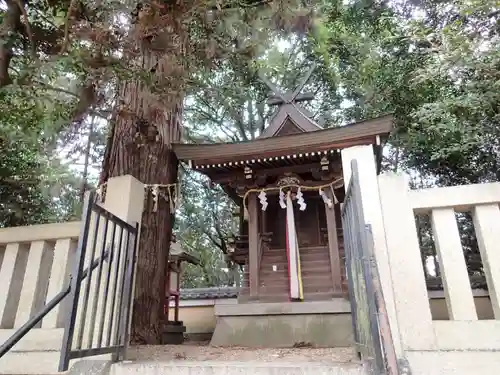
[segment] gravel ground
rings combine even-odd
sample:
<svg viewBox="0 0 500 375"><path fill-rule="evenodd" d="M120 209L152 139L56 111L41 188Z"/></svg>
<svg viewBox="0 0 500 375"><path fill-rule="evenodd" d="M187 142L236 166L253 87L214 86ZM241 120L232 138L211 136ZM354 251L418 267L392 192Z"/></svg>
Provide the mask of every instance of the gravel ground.
<svg viewBox="0 0 500 375"><path fill-rule="evenodd" d="M284 349L272 348L260 349L233 347L216 347L205 345L184 344L184 345L146 346L138 346L130 347L128 356L128 360L169 361L249 361L272 362L278 361L289 362L305 362L326 363L359 363L353 348L290 348Z"/></svg>

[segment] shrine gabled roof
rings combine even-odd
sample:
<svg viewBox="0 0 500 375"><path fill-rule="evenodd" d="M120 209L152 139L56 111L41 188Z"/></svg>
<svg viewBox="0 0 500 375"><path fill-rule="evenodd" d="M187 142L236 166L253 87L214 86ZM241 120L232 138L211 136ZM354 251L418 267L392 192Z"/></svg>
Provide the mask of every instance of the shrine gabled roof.
<svg viewBox="0 0 500 375"><path fill-rule="evenodd" d="M243 165L268 157L282 157L292 154L336 150L362 144L377 144L377 137L387 137L393 128L391 114L386 116L338 127L276 137L258 138L254 140L234 143L194 144L174 144L173 148L178 159L199 166L213 164L230 163Z"/></svg>
<svg viewBox="0 0 500 375"><path fill-rule="evenodd" d="M277 113L273 117L270 122L270 124L262 133L258 138L258 139L276 136L289 119L295 126L303 132L308 132L322 130L324 129L311 119L313 115L296 103L288 103L280 106Z"/></svg>

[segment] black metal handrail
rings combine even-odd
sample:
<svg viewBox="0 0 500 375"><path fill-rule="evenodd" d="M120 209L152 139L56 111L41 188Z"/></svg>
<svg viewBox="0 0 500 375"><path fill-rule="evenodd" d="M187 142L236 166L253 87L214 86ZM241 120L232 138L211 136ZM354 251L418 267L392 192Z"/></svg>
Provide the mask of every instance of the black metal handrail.
<svg viewBox="0 0 500 375"><path fill-rule="evenodd" d="M0 348L0 358L4 355L35 326L49 313L69 294L71 289L69 284L65 289L57 294L51 301L46 304L42 310L41 310L31 318L12 335Z"/></svg>
<svg viewBox="0 0 500 375"><path fill-rule="evenodd" d="M71 282L71 290L67 300L71 310L67 314L58 371L67 371L70 360L94 355L111 354L114 361L123 358L128 345L134 273L139 229L139 224L132 225L108 211L100 204L95 192L89 192L86 196L82 218L82 227L77 250L77 255L73 270L73 275L83 275L85 259L93 259L101 253L101 259L105 253L105 244L110 240L109 251L110 261L105 268L102 261L94 274L89 268L87 281L83 282L82 278L74 277ZM98 240L99 232L103 237ZM93 224L90 217L94 217Z"/></svg>
<svg viewBox="0 0 500 375"><path fill-rule="evenodd" d="M129 342L129 326L131 315L131 307L139 224L132 225L105 209L101 204L95 191L89 191L85 196L81 225L73 268L68 285L52 299L9 338L0 348L0 358L13 347L48 314L64 300L70 308L66 315L66 319L58 369L62 371L68 370L70 360L94 355L111 354L114 361L123 358ZM105 323L108 329L105 336ZM88 342L84 343L84 334ZM97 308L102 302L102 309ZM85 268L87 261L90 265ZM107 259L107 265L103 266ZM100 227L101 222L105 223Z"/></svg>
<svg viewBox="0 0 500 375"><path fill-rule="evenodd" d="M45 305L40 311L33 316L11 336L6 341L0 348L0 358L8 352L15 345L50 312L71 292L71 284L72 276L70 276L70 280L67 286L47 303ZM91 265L91 269L95 269L101 262L101 258L97 258ZM88 275L89 269L88 267L82 274L82 280ZM103 261L107 259L110 251L106 251Z"/></svg>

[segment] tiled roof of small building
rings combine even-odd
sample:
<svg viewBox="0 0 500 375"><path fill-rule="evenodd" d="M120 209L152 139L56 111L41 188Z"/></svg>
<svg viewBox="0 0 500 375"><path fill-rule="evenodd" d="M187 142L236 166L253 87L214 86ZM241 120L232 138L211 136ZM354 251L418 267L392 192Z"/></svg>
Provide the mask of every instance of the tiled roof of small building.
<svg viewBox="0 0 500 375"><path fill-rule="evenodd" d="M194 299L196 300L209 299L236 298L238 295L238 287L213 287L209 288L180 289L180 300L190 300Z"/></svg>

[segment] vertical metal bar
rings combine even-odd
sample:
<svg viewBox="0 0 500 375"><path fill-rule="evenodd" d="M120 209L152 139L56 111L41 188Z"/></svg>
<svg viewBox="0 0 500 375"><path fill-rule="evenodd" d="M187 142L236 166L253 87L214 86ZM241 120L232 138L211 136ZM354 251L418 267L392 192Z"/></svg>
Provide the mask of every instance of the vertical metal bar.
<svg viewBox="0 0 500 375"><path fill-rule="evenodd" d="M113 225L112 232L110 248L109 247L108 264L106 270L106 277L105 275L106 280L104 289L103 294L103 306L101 314L101 323L98 334L98 338L97 343L98 347L102 347L102 342L106 315L109 286L112 266L114 258L115 239L116 231L116 223L117 222L113 221ZM111 319L108 324L111 324L112 319Z"/></svg>
<svg viewBox="0 0 500 375"><path fill-rule="evenodd" d="M85 288L82 307L82 311L79 330L77 338L76 349L81 349L82 345L86 319L91 283L92 279L93 267L89 267L87 278L87 282ZM91 266L94 260L98 234L100 218L101 215L97 213L96 216L96 221L94 227L94 233L90 260L89 263Z"/></svg>
<svg viewBox="0 0 500 375"><path fill-rule="evenodd" d="M122 264L123 268L122 274L120 282L120 289L118 293L118 306L117 321L115 329L114 336L115 346L123 346L122 342L120 342L122 326L123 316L123 310L124 290L126 279L127 274L126 267L129 261L130 253L130 232L128 228L126 228L126 243L125 248L124 259ZM113 355L113 361L119 360L120 352L119 348Z"/></svg>
<svg viewBox="0 0 500 375"><path fill-rule="evenodd" d="M347 210L349 221L349 242L350 270L352 293L352 307L353 321L355 332L356 343L358 344L358 354L361 355L364 343L363 331L360 329L361 325L360 318L360 306L362 306L362 302L359 298L358 264L359 258L357 254L358 241L357 240L357 232L358 230L356 220L354 213L355 195L355 186L357 182L357 174L353 171L351 188Z"/></svg>
<svg viewBox="0 0 500 375"><path fill-rule="evenodd" d="M370 264L371 259L369 250L371 245L368 240L367 229L365 222L364 214L362 204L360 186L358 182L354 187L354 191L353 191L356 203L355 208L355 213L357 217L357 222L359 226L359 242L362 258L362 268L365 291L364 295L367 297L367 309L370 326L371 342L371 349L373 352L375 359L375 363L378 371L382 371L384 367L383 360L382 350L381 346L377 310L374 298L375 291L373 285L373 281L371 273ZM359 176L359 173L356 160L352 160L351 165L353 173Z"/></svg>
<svg viewBox="0 0 500 375"><path fill-rule="evenodd" d="M352 184L356 177L353 173L349 186L347 190L348 194L346 195L342 209L342 221L344 241L344 245L345 257L349 299L351 308L352 323L355 343L359 343L359 336L357 328L357 305L354 290L352 255L352 218L351 214L352 194Z"/></svg>
<svg viewBox="0 0 500 375"><path fill-rule="evenodd" d="M120 268L119 266L121 261L123 232L124 228L120 224L120 231L117 257L116 258L114 281L111 294L112 298L111 308L110 313L110 324L107 336L106 345L108 348L111 344L111 339L113 331L114 322L115 306L117 290L118 280Z"/></svg>
<svg viewBox="0 0 500 375"><path fill-rule="evenodd" d="M72 274L70 294L68 297L68 306L70 306L70 311L65 324L64 336L62 342L61 353L58 370L60 372L67 371L69 366L71 346L72 344L77 313L81 281L80 277L82 273L85 261L86 252L88 241L88 235L91 218L92 206L94 204L95 192L86 192L84 200L81 227L76 253L74 266Z"/></svg>
<svg viewBox="0 0 500 375"><path fill-rule="evenodd" d="M365 245L363 241L364 226L360 187L359 184L359 174L356 161L352 161L352 174L356 176L352 188L352 203L351 210L352 220L355 230L354 237L354 246L355 252L353 258L355 277L354 282L357 293L356 297L360 300L357 301L357 324L359 337L362 342L363 356L368 357L372 355L372 347L369 332L366 331L366 324L370 324L369 320L370 312L368 306L366 291L365 286L364 253Z"/></svg>
<svg viewBox="0 0 500 375"><path fill-rule="evenodd" d="M123 335L123 339L122 360L129 346L129 331L130 321L132 314L133 302L132 304L133 289L135 284L134 281L135 278L134 273L137 257L138 246L139 230L139 223L136 223L135 230L135 234L133 244L132 252L128 270L129 275L128 280L128 284L127 299L124 314Z"/></svg>
<svg viewBox="0 0 500 375"><path fill-rule="evenodd" d="M390 323L388 318L386 306L378 269L376 266L376 257L373 246L370 249L375 265L372 269L372 274L374 282L374 287L376 291L376 298L377 310L379 313L379 323L381 335L382 348L385 362L384 362L387 369L387 373L391 375L395 375L399 374L398 369L398 362L393 340ZM369 226L369 242L373 245L373 239L371 229Z"/></svg>
<svg viewBox="0 0 500 375"><path fill-rule="evenodd" d="M100 298L100 294L102 275L103 266L105 259L105 255L107 234L109 222L109 217L104 217L105 222L104 225L104 232L102 240L100 255L99 265L98 267L96 284L94 293L90 319L89 333L88 334L89 347L92 348L93 346L93 342L98 304ZM104 321L102 319L100 324L101 328L104 324ZM98 343L96 347L100 347L100 343Z"/></svg>
<svg viewBox="0 0 500 375"><path fill-rule="evenodd" d="M379 372L384 370L384 362L380 337L378 317L378 311L375 299L375 291L373 283L373 279L371 269L371 258L366 254L364 265L366 292L368 299L368 307L372 340L373 344L373 350L375 358L375 363ZM367 231L370 229L368 225L364 232L361 232L367 241ZM366 241L368 246L370 246L370 242ZM364 250L369 250L368 247Z"/></svg>

